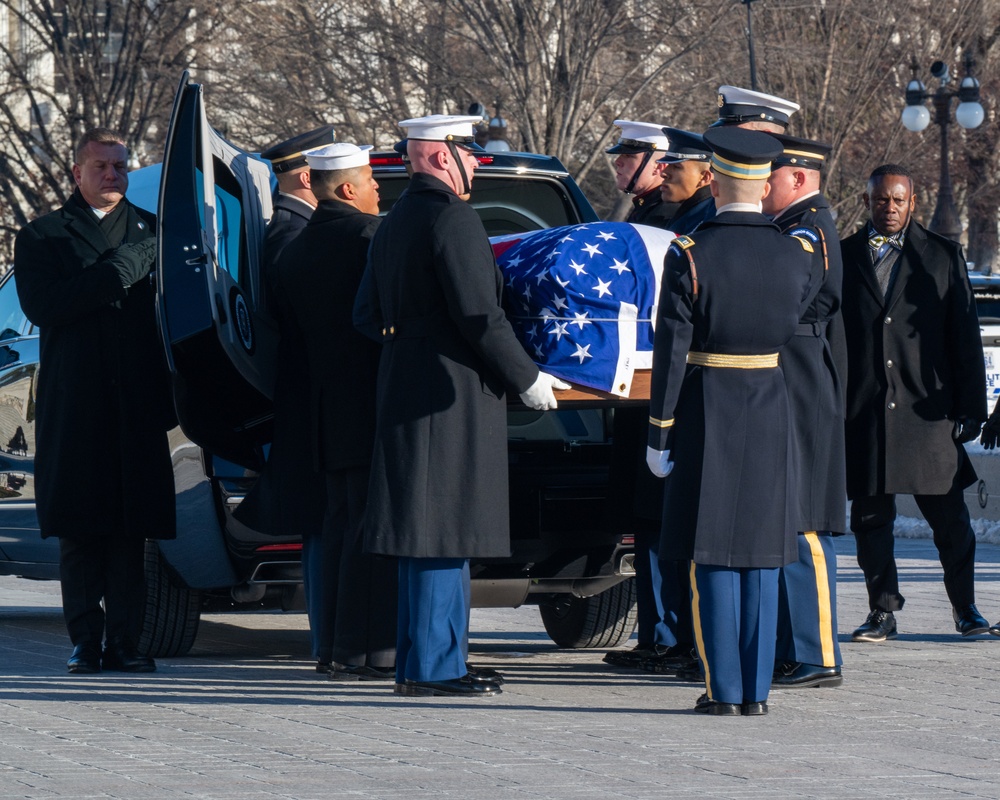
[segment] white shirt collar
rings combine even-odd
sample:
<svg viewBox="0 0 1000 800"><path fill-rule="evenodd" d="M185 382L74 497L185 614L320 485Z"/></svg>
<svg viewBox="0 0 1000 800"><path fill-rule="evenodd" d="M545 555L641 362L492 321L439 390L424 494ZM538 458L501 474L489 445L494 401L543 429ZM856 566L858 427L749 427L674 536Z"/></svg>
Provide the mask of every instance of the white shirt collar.
<svg viewBox="0 0 1000 800"><path fill-rule="evenodd" d="M762 213L762 207L760 203L755 204L738 202L726 204L717 208L717 215L727 211L742 212L753 212Z"/></svg>

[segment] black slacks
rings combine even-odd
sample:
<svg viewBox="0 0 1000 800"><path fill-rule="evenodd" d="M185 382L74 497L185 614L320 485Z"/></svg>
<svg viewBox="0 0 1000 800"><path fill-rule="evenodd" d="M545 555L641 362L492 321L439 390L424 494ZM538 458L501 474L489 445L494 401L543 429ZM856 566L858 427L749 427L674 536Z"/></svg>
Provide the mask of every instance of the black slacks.
<svg viewBox="0 0 1000 800"><path fill-rule="evenodd" d="M146 593L144 570L144 539L134 536L113 535L87 538L60 538L60 576L64 618L70 638L74 646L88 643L99 647L106 636L106 640L126 639L133 645L137 644L143 621Z"/></svg>
<svg viewBox="0 0 1000 800"><path fill-rule="evenodd" d="M893 527L896 516L895 495L879 495L852 500L851 530L856 535L858 564L864 572L871 610L894 611L903 608L904 599L899 592L898 577L894 553ZM932 529L934 542L944 571L944 582L947 594L953 606L958 608L975 603L974 570L976 542L961 488L955 487L945 495L914 495L915 502Z"/></svg>

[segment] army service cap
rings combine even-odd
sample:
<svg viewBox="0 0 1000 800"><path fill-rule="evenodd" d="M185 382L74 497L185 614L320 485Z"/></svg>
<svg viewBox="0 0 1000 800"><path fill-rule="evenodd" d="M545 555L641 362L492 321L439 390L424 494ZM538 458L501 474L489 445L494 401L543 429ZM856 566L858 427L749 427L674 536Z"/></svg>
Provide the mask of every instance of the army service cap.
<svg viewBox="0 0 1000 800"><path fill-rule="evenodd" d="M774 133L770 134L781 143L784 149L782 153L773 160L773 168L792 166L808 169L820 170L823 166L826 158L832 149L832 145L814 140Z"/></svg>
<svg viewBox="0 0 1000 800"><path fill-rule="evenodd" d="M719 120L712 126L733 125L754 121L762 121L787 126L790 116L800 109L799 104L774 95L727 85L719 86L717 98Z"/></svg>
<svg viewBox="0 0 1000 800"><path fill-rule="evenodd" d="M325 125L321 127L296 136L275 145L260 153L261 157L271 162L272 169L276 174L286 172L297 168L306 166L306 160L303 154L305 150L317 148L335 141L334 125Z"/></svg>
<svg viewBox="0 0 1000 800"><path fill-rule="evenodd" d="M783 152L782 144L775 137L760 131L749 130L732 126L709 128L704 135L705 142L712 148L711 162L714 172L743 180L765 180L770 176L772 160Z"/></svg>
<svg viewBox="0 0 1000 800"><path fill-rule="evenodd" d="M703 135L670 127L662 127L662 133L666 136L668 144L662 156L657 163L676 163L689 160L704 161L710 160L711 148L706 144Z"/></svg>
<svg viewBox="0 0 1000 800"><path fill-rule="evenodd" d="M667 150L668 141L663 132L663 126L658 124L625 120L614 120L613 124L619 128L619 135L616 144L606 150L606 154L632 154Z"/></svg>

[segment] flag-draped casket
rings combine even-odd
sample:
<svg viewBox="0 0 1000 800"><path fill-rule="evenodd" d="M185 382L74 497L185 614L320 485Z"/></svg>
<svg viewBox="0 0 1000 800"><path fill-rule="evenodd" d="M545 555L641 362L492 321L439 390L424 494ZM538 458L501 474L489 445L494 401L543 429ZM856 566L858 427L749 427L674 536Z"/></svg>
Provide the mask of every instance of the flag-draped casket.
<svg viewBox="0 0 1000 800"><path fill-rule="evenodd" d="M653 325L664 256L674 233L653 227L628 223L596 222L491 238L493 249L504 278L504 305L516 335L540 368L579 387L586 387L621 398L648 399L648 381L634 381L636 371L649 370L652 363ZM587 391L573 395L585 400Z"/></svg>

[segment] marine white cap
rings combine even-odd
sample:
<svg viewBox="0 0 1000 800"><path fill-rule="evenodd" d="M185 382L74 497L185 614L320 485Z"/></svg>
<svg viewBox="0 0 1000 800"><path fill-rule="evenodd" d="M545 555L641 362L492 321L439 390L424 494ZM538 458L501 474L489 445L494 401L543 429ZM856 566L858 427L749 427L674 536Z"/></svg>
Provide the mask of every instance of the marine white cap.
<svg viewBox="0 0 1000 800"><path fill-rule="evenodd" d="M774 95L723 84L718 90L719 121L714 124L738 124L755 120L767 121L786 126L791 115L801 109L799 104Z"/></svg>
<svg viewBox="0 0 1000 800"><path fill-rule="evenodd" d="M668 149L669 141L663 130L662 124L624 120L615 120L613 124L620 129L619 137L615 145L605 151L609 154L624 153L636 153L653 151L657 150L664 151Z"/></svg>
<svg viewBox="0 0 1000 800"><path fill-rule="evenodd" d="M479 149L474 142L474 123L482 123L482 118L474 115L452 115L436 114L423 117L400 121L398 125L406 131L407 139L413 141L450 141L470 149Z"/></svg>
<svg viewBox="0 0 1000 800"><path fill-rule="evenodd" d="M367 165L369 161L369 151L373 149L372 145L358 145L342 142L329 144L303 152L308 165L312 169L328 171L347 169Z"/></svg>

